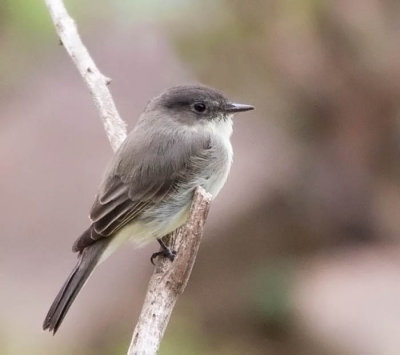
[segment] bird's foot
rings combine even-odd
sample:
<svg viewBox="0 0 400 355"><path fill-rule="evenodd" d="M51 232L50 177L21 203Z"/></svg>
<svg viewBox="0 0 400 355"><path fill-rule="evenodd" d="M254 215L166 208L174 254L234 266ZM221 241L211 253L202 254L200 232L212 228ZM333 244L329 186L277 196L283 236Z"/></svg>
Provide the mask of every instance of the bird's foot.
<svg viewBox="0 0 400 355"><path fill-rule="evenodd" d="M156 258L160 256L168 258L171 262L174 261L176 255L176 251L166 246L162 239L158 238L157 239L161 247L161 251L153 253L151 256L151 260L150 258L152 264L155 265L154 260Z"/></svg>

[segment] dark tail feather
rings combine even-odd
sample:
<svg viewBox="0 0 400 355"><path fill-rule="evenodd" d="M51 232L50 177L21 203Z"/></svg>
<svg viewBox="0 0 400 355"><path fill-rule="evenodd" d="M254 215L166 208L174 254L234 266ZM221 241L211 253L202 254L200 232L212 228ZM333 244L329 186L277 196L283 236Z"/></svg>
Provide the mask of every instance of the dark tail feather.
<svg viewBox="0 0 400 355"><path fill-rule="evenodd" d="M96 266L108 243L108 240L101 240L84 249L79 256L78 262L71 273L56 297L48 312L43 324L43 329L51 331L55 334L74 300Z"/></svg>

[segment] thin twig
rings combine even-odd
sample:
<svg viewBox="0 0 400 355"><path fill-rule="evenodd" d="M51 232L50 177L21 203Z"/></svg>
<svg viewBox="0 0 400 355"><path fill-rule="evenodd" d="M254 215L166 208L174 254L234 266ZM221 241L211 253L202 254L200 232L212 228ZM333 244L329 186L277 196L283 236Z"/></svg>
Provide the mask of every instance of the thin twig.
<svg viewBox="0 0 400 355"><path fill-rule="evenodd" d="M175 232L168 236L168 246L177 252L175 260L171 263L167 258L161 259L154 272L150 280L146 296L137 325L134 331L128 354L129 355L152 355L157 353L162 338L167 326L175 304L179 295L183 293L191 273L202 237L204 225L207 217L210 206L211 196L202 188L198 187L195 193L191 208L189 219L186 224Z"/></svg>
<svg viewBox="0 0 400 355"><path fill-rule="evenodd" d="M80 38L75 22L69 15L64 5L62 0L44 0L47 6L58 35L62 44L70 56L88 87L104 126L105 131L110 142L112 148L115 152L127 136L126 124L121 118L117 110L110 92L107 85L112 81L100 72Z"/></svg>
<svg viewBox="0 0 400 355"><path fill-rule="evenodd" d="M161 259L150 280L147 292L140 316L132 337L131 343L127 355L153 355L157 352L178 296L183 292L189 279L203 234L204 226L210 206L211 196L198 186L195 192L188 222L175 232L165 237L170 248L178 252L174 262ZM91 93L113 150L116 151L126 137L126 124L120 117L107 86L110 82L109 78L105 77L98 69L81 40L74 21L67 12L62 0L44 0L47 6L61 42L74 62Z"/></svg>

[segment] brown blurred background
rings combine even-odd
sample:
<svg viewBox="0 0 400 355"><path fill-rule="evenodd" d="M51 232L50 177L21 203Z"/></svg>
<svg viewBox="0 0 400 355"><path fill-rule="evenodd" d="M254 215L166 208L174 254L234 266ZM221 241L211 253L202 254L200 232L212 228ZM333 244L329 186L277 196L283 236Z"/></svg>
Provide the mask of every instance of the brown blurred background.
<svg viewBox="0 0 400 355"><path fill-rule="evenodd" d="M76 0L65 3L79 25L80 33L102 72L113 79L111 89L121 114L131 128L148 99L171 85L199 82L219 88L238 101L256 105L257 111L236 117L233 140L235 156L232 172L224 189L212 207L206 233L188 288L177 304L159 354L399 355L400 351L400 115L400 2L394 0L214 1ZM148 257L159 247L154 243L138 250L126 247L100 266L74 304L56 337L41 332L41 322L52 300L77 258L69 251L74 240L88 224L87 216L103 169L112 153L87 89L58 40L43 2L32 0L3 0L0 5L0 343L0 354L125 354L152 270Z"/></svg>

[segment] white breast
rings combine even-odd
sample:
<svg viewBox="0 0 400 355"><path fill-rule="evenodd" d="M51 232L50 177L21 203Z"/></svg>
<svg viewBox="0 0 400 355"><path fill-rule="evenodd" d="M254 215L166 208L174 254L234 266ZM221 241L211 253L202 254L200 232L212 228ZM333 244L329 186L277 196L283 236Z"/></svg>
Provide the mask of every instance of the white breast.
<svg viewBox="0 0 400 355"><path fill-rule="evenodd" d="M230 139L233 129L233 124L231 116L225 119L215 120L209 122L206 129L210 130L210 132L224 150L223 154L226 154L226 157L221 157L221 160L216 167L214 172L204 186L207 192L208 192L215 198L218 194L224 185L227 179L229 173L233 158L233 151ZM223 166L220 165L223 160Z"/></svg>
<svg viewBox="0 0 400 355"><path fill-rule="evenodd" d="M216 120L212 120L212 121L208 123L207 127L214 135L218 137L228 150L231 160L233 155L232 148L230 140L233 130L233 126L232 115L224 119Z"/></svg>

